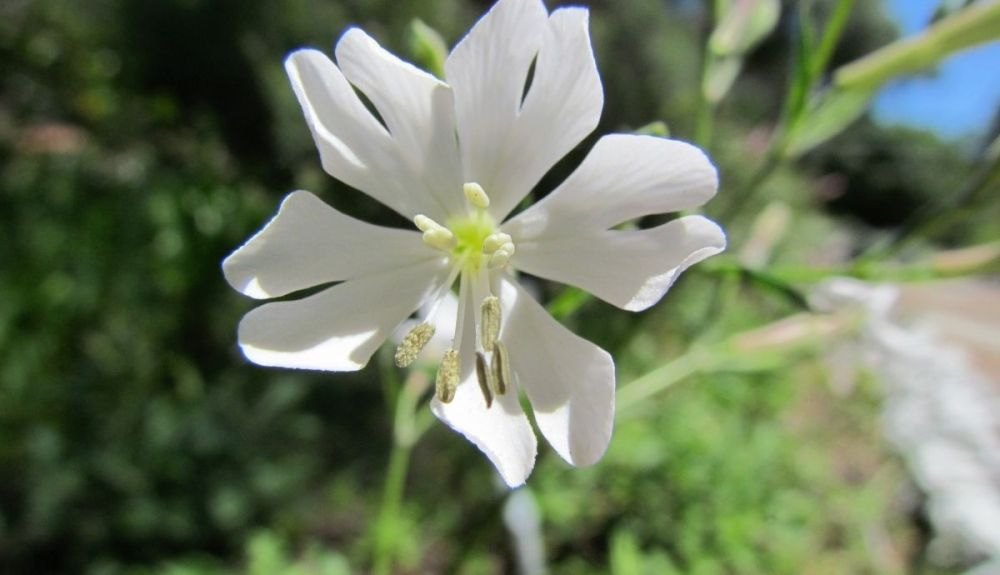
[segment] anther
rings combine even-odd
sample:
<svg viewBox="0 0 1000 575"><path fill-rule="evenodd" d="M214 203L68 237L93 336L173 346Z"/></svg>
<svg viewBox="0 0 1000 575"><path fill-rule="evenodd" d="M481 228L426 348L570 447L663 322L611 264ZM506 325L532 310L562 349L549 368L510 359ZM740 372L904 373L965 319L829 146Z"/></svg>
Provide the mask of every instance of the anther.
<svg viewBox="0 0 1000 575"><path fill-rule="evenodd" d="M413 222L419 230L425 232L434 229L443 227L432 219L422 214L418 214L413 218Z"/></svg>
<svg viewBox="0 0 1000 575"><path fill-rule="evenodd" d="M492 364L494 391L496 395L501 395L505 394L511 381L511 376L508 353L504 344L500 341L496 341L493 347Z"/></svg>
<svg viewBox="0 0 1000 575"><path fill-rule="evenodd" d="M481 308L481 316L480 329L481 345L484 350L491 350L497 340L499 333L501 321L501 310L499 300L496 296L489 296L482 301Z"/></svg>
<svg viewBox="0 0 1000 575"><path fill-rule="evenodd" d="M459 381L459 356L457 351L453 349L449 349L445 353L438 369L435 384L437 398L444 403L450 403L454 398Z"/></svg>
<svg viewBox="0 0 1000 575"><path fill-rule="evenodd" d="M476 367L477 379L488 409L492 406L493 398L492 390L497 385L493 382L494 374L487 365L485 357L482 352L477 352L476 357Z"/></svg>
<svg viewBox="0 0 1000 575"><path fill-rule="evenodd" d="M435 329L433 325L426 323L421 323L410 330L396 349L394 358L395 364L399 367L406 367L413 363L421 351L426 345L435 333Z"/></svg>
<svg viewBox="0 0 1000 575"><path fill-rule="evenodd" d="M486 254L491 254L502 247L508 244L513 245L512 239L509 234L499 232L487 236L483 242L482 251Z"/></svg>
<svg viewBox="0 0 1000 575"><path fill-rule="evenodd" d="M441 225L432 219L422 214L418 214L413 219L414 223L419 230L423 232L423 240L426 244L439 249L446 250L450 249L454 242L454 234L447 228Z"/></svg>
<svg viewBox="0 0 1000 575"><path fill-rule="evenodd" d="M513 243L507 243L502 246L492 253L489 259L488 266L492 269L500 268L506 266L510 259L513 255L515 250Z"/></svg>
<svg viewBox="0 0 1000 575"><path fill-rule="evenodd" d="M477 183L474 182L464 183L463 191L469 203L474 207L480 210L486 209L490 204L489 198L484 189Z"/></svg>

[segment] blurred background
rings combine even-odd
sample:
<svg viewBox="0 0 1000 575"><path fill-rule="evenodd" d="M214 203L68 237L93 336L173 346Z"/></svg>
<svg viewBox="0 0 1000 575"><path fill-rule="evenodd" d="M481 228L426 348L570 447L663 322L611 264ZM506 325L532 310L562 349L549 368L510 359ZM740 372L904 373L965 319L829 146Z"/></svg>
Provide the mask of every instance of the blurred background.
<svg viewBox="0 0 1000 575"><path fill-rule="evenodd" d="M421 61L426 43L410 24L418 17L453 45L491 3L486 0L1 0L0 5L0 503L0 572L112 574L368 573L374 548L390 554L392 573L952 574L1000 572L1000 298L998 294L1000 46L996 42L867 90L864 105L834 130L803 142L796 130L828 116L811 113L815 95L830 93L830 71L983 2L887 1L774 3L766 26L736 48L705 50L740 1L592 0L591 29L607 98L600 128L538 186L542 194L567 175L602 132L643 130L697 142L709 150L721 173L721 191L706 211L730 232L730 252L688 272L659 305L637 316L550 284L536 284L543 300L572 329L612 352L618 365L619 417L609 452L595 468L573 469L542 445L537 470L515 498L499 487L492 466L471 444L435 423L412 449L402 505L381 526L376 525L393 437L393 391L407 375L373 365L356 374L303 373L254 367L242 358L235 340L237 321L254 304L227 287L219 262L267 220L288 191L308 188L343 211L374 222L397 224L391 213L325 175L281 65L286 53L303 45L331 51L343 28L358 24L402 58ZM845 15L839 41L823 49L820 32ZM802 66L803 57L827 49L822 67Z"/></svg>

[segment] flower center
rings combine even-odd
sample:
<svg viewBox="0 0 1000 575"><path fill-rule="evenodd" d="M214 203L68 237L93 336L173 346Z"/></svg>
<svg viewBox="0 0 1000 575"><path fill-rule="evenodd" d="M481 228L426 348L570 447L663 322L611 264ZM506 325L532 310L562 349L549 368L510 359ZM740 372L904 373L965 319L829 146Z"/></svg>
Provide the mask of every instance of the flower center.
<svg viewBox="0 0 1000 575"><path fill-rule="evenodd" d="M498 230L495 222L487 211L491 201L482 187L475 183L467 183L462 188L470 210L464 215L450 217L443 226L425 215L415 215L413 222L423 234L423 240L426 244L447 254L451 264L451 271L424 322L411 330L396 349L395 362L402 368L413 362L434 333L432 319L441 301L451 289L456 280L460 278L459 300L452 346L441 361L436 379L436 395L444 404L453 400L460 378L460 354L474 354L476 376L488 409L492 404L494 397L504 395L510 387L511 376L506 347L499 339L501 320L501 310L499 298L492 294L490 276L491 272L505 267L516 250L511 236ZM458 351L457 346L462 340L467 298L479 307L477 343L475 349Z"/></svg>
<svg viewBox="0 0 1000 575"><path fill-rule="evenodd" d="M474 274L479 271L485 258L490 269L503 268L513 256L515 249L511 236L497 231L495 222L486 210L489 205L489 199L482 187L475 183L466 183L463 190L471 209L465 216L454 216L448 219L445 226L422 214L416 215L413 221L417 228L423 232L423 241L430 246L448 253L454 266L460 271Z"/></svg>
<svg viewBox="0 0 1000 575"><path fill-rule="evenodd" d="M452 261L461 266L464 272L474 273L479 270L485 256L484 251L484 243L487 238L495 233L495 225L491 216L484 211L479 210L465 216L453 217L447 220L447 228L453 233L454 243L450 250Z"/></svg>

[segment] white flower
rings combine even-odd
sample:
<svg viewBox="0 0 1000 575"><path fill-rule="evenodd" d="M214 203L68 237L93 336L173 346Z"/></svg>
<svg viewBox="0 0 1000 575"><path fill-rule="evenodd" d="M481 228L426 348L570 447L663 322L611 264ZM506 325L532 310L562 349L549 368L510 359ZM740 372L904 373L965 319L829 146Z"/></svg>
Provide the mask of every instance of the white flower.
<svg viewBox="0 0 1000 575"><path fill-rule="evenodd" d="M304 190L292 193L283 202L276 217L222 264L231 286L253 298L274 298L329 282L341 282L303 299L268 303L248 313L239 325L239 343L247 358L261 365L336 371L358 370L415 309L442 300L457 282L460 302L451 349L440 366L433 413L484 451L509 486L523 484L534 464L537 441L517 396L523 391L530 400L537 426L556 452L572 465L591 465L605 453L613 427L615 382L614 362L607 352L566 330L517 284L517 271L580 287L625 310L638 311L657 303L683 269L725 249L724 232L701 216L685 216L653 229L621 231L614 226L639 217L699 207L717 192L717 172L701 150L679 141L621 133L601 138L573 174L542 201L508 218L544 174L597 126L604 97L590 43L587 10L567 7L548 14L541 0L500 0L452 51L446 62L446 83L394 57L358 28L346 31L336 46L337 64L316 50L301 50L290 55L285 66L328 173L406 216L421 232L379 227L347 217ZM418 352L424 331L403 344L409 357ZM355 90L370 99L381 119L369 112ZM447 320L432 313L429 326ZM533 64L530 88L523 93Z"/></svg>

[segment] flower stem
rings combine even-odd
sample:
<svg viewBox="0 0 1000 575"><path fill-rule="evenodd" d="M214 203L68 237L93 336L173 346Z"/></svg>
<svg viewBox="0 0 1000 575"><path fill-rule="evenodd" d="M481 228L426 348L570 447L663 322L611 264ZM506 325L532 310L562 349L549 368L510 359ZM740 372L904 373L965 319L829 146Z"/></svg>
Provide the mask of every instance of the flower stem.
<svg viewBox="0 0 1000 575"><path fill-rule="evenodd" d="M621 388L617 394L616 403L616 408L619 413L625 412L635 405L641 404L645 400L665 390L675 384L705 369L712 360L712 354L707 354L702 350L692 350L678 358L649 372Z"/></svg>
<svg viewBox="0 0 1000 575"><path fill-rule="evenodd" d="M390 456L386 479L383 489L381 504L375 530L374 556L372 574L377 575L387 575L392 572L396 549L396 542L399 530L397 528L412 446L404 444L398 441L394 441Z"/></svg>
<svg viewBox="0 0 1000 575"><path fill-rule="evenodd" d="M430 385L430 378L420 370L412 370L403 384L394 386L399 389L390 405L393 415L392 446L378 514L373 530L373 562L372 574L377 575L386 575L392 572L398 548L397 542L401 536L400 522L401 510L412 448L429 426L429 421L418 417L417 408L424 393ZM389 361L382 361L380 365L384 381L399 381Z"/></svg>
<svg viewBox="0 0 1000 575"><path fill-rule="evenodd" d="M970 6L936 23L919 36L896 41L856 61L842 67L834 73L834 82L839 88L847 90L873 90L896 77L913 73L936 63L954 53L982 44L997 40L1000 35L1000 4L987 2Z"/></svg>
<svg viewBox="0 0 1000 575"><path fill-rule="evenodd" d="M819 353L835 338L856 332L861 319L853 310L829 314L798 313L757 328L741 332L709 345L692 348L682 355L648 372L620 388L616 397L616 408L619 415L629 415L634 408L648 404L649 399L694 375L721 372L755 372L775 370L788 363L797 355Z"/></svg>

